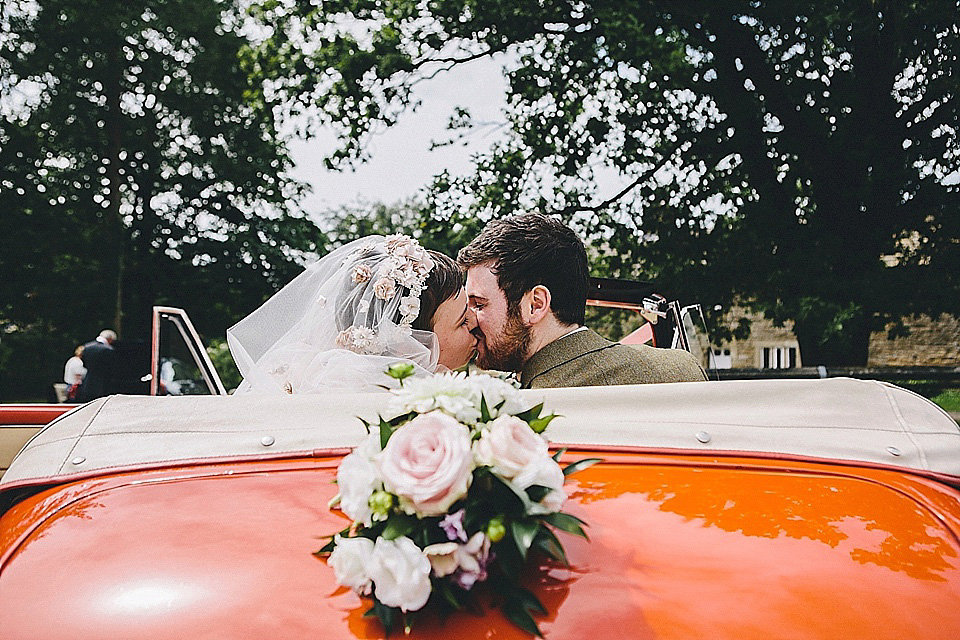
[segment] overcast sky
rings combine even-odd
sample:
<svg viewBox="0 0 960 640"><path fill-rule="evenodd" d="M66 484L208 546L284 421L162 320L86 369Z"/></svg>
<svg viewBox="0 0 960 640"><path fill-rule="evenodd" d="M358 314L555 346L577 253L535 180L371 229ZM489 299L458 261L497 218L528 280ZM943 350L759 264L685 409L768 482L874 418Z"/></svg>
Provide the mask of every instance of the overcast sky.
<svg viewBox="0 0 960 640"><path fill-rule="evenodd" d="M325 170L322 159L335 145L332 131L307 142L294 143L291 148L296 167L292 176L310 184L314 192L303 202L307 213L314 214L343 205L361 202L396 202L413 196L437 174L446 169L455 174L465 174L470 168L469 160L472 153L489 148L498 135L488 130L472 135L467 146L457 144L430 150L431 141L449 139L445 127L456 106L468 107L475 121L503 121L505 84L499 64L491 60L481 59L456 68L420 85L416 95L423 102L416 112L405 114L395 126L376 136L369 149L373 158L353 171L336 172Z"/></svg>

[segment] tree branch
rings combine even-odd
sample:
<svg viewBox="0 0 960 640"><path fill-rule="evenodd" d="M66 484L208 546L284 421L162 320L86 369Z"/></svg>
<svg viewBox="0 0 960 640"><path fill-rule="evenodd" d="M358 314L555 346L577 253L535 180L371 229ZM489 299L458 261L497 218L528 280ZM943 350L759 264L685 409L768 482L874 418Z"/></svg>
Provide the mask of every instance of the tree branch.
<svg viewBox="0 0 960 640"><path fill-rule="evenodd" d="M633 182L611 197L599 203L592 205L571 205L558 210L552 211L548 213L564 215L572 213L583 212L599 213L617 202L643 183L648 180L658 171L666 165L667 163L682 146L684 142L678 142L661 158L660 162L650 169L636 178Z"/></svg>

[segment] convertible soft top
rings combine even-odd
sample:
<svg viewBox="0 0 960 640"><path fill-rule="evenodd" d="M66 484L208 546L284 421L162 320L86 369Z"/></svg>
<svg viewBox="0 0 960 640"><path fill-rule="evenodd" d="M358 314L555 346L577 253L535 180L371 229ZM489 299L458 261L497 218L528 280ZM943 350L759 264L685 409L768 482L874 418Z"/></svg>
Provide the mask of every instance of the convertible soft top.
<svg viewBox="0 0 960 640"><path fill-rule="evenodd" d="M532 403L545 402L546 410L560 414L546 433L554 443L739 455L787 456L899 467L960 478L960 428L944 411L919 395L885 383L840 378L821 380L776 380L687 383L522 391ZM183 463L321 455L357 445L366 433L359 417L374 422L389 400L387 393L346 394L338 392L327 395L154 397L112 396L81 406L49 424L23 448L0 483L0 491L60 483L111 472L163 467Z"/></svg>

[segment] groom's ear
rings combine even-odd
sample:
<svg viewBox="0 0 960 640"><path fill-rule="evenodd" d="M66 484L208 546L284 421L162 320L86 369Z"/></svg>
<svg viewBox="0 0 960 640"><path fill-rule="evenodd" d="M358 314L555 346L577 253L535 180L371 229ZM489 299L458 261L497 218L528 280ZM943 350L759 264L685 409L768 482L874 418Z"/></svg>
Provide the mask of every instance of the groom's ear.
<svg viewBox="0 0 960 640"><path fill-rule="evenodd" d="M548 288L543 285L536 285L524 295L521 301L521 316L525 324L530 325L535 325L542 321L552 313L551 308L551 294Z"/></svg>

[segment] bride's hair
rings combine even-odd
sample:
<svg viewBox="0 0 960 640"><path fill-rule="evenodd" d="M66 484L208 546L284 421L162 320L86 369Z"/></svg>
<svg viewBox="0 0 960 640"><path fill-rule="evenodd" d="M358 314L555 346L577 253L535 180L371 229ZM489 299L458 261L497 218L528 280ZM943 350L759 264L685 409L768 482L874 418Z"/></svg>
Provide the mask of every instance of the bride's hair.
<svg viewBox="0 0 960 640"><path fill-rule="evenodd" d="M430 273L420 298L420 312L417 318L412 324L413 329L432 331L434 326L434 316L439 306L449 299L455 297L463 287L464 281L463 272L453 259L439 252L432 250L428 250L434 265Z"/></svg>

